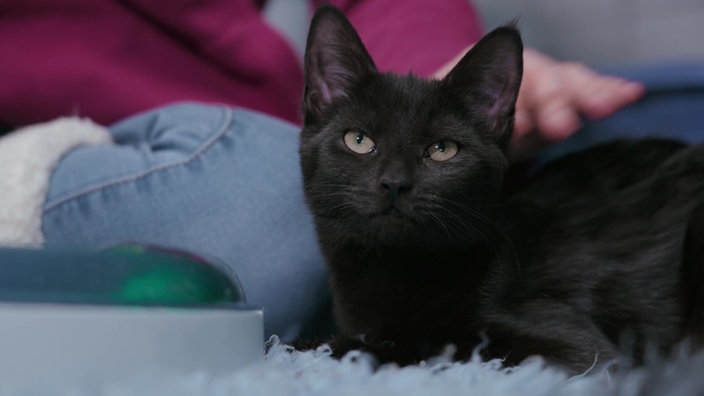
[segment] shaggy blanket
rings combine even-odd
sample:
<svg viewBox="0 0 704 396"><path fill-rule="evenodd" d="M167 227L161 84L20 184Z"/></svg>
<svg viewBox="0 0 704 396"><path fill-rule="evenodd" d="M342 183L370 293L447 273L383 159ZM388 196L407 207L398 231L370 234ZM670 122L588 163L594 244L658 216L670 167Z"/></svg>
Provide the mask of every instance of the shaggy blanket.
<svg viewBox="0 0 704 396"><path fill-rule="evenodd" d="M107 129L88 120L75 117L65 117L41 124L24 127L0 138L0 246L42 246L44 239L41 229L42 208L45 200L51 174L56 165L64 155L77 147L111 143L111 138Z"/></svg>
<svg viewBox="0 0 704 396"><path fill-rule="evenodd" d="M420 365L401 367L390 365L377 368L370 356L353 351L340 361L331 358L329 348L322 347L315 351L299 352L281 343L274 337L269 342L269 349L263 360L239 371L217 375L201 373L169 378L147 376L120 384L106 384L101 388L52 390L51 395L118 395L143 396L166 395L172 396L245 395L339 396L376 395L402 396L423 395L479 395L483 396L504 395L520 396L601 395L704 395L704 354L676 358L667 363L652 364L644 368L625 370L618 374L611 374L605 370L597 370L577 376L570 377L560 370L547 366L538 358L529 360L515 368L505 368L499 360L483 362L477 357L466 363L453 363L441 358Z"/></svg>

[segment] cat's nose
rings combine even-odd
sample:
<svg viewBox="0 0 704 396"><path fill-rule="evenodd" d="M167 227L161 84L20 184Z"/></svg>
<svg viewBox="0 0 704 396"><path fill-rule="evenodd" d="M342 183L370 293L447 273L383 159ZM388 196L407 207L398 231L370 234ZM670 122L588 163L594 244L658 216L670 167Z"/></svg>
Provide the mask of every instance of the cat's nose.
<svg viewBox="0 0 704 396"><path fill-rule="evenodd" d="M403 180L381 180L380 183L381 187L386 191L389 197L391 203L395 202L401 194L411 190L412 186L411 183Z"/></svg>

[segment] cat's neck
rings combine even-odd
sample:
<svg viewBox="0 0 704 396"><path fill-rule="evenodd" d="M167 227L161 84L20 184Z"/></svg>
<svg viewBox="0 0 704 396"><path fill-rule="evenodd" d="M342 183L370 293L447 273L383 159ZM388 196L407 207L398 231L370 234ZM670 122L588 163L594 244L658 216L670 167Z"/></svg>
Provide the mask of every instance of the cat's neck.
<svg viewBox="0 0 704 396"><path fill-rule="evenodd" d="M422 240L405 240L397 245L385 244L372 240L357 240L350 234L339 232L339 228L335 219L316 219L320 243L329 263L333 270L346 271L348 266L350 271L376 271L382 269L389 272L390 276L398 276L406 273L411 278L417 273L433 273L442 278L454 275L473 278L480 278L488 266L496 266L498 262L516 259L513 255L505 254L513 251L511 241L511 217L513 213L505 207L497 207L484 211L483 220L451 235L439 231L438 238L429 237Z"/></svg>
<svg viewBox="0 0 704 396"><path fill-rule="evenodd" d="M461 277L465 279L480 279L492 262L498 259L497 255L502 247L496 246L488 246L482 242L478 242L464 246L454 245L425 245L395 246L367 245L352 241L326 241L324 236L321 241L332 271L350 275L361 272L372 272L378 277L387 276L396 280L417 281L423 283L430 281L434 278L446 282L448 277Z"/></svg>
<svg viewBox="0 0 704 396"><path fill-rule="evenodd" d="M480 246L472 248L406 247L362 247L354 243L346 243L326 251L328 255L332 289L335 295L339 323L343 332L350 336L364 334L370 338L380 340L405 334L427 337L426 331L409 332L409 328L419 329L443 323L461 305L460 310L470 317L476 317L472 312L479 309L483 285L492 270L493 252ZM415 313L418 309L431 310L417 323L414 318L421 318ZM389 315L411 319L401 321L389 320ZM459 290L464 297L460 302L456 297Z"/></svg>

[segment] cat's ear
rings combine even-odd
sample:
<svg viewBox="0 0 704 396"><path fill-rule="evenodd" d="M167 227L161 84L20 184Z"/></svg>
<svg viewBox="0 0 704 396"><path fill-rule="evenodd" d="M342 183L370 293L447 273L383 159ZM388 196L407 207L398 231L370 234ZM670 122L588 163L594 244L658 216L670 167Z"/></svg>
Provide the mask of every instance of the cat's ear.
<svg viewBox="0 0 704 396"><path fill-rule="evenodd" d="M337 98L348 95L352 86L366 77L376 72L376 67L354 28L342 13L332 6L322 6L313 17L308 35L306 51L304 60L305 74L305 86L303 102L303 110L306 122L319 117L330 103Z"/></svg>
<svg viewBox="0 0 704 396"><path fill-rule="evenodd" d="M490 129L501 146L505 147L511 135L514 123L515 107L522 78L523 60L523 48L520 34L516 28L514 23L493 30L476 43L444 79L452 89L458 90L473 113L477 109L480 115L485 118Z"/></svg>

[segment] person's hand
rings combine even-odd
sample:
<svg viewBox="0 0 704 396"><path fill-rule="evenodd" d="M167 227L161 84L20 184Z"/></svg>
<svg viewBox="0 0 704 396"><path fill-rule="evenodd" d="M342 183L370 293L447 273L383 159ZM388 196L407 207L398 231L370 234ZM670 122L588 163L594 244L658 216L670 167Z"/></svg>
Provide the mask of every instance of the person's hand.
<svg viewBox="0 0 704 396"><path fill-rule="evenodd" d="M640 83L600 74L580 63L560 62L531 49L525 49L524 54L524 70L523 79L516 107L516 116L513 136L510 149L511 159L515 161L528 158L546 145L566 138L579 129L582 117L597 119L605 117L640 98L645 90ZM463 53L441 68L433 77L443 78L461 58Z"/></svg>
<svg viewBox="0 0 704 396"><path fill-rule="evenodd" d="M580 128L582 116L588 119L602 119L640 98L644 92L642 84L615 77L600 74L580 63L557 61L532 49L525 49L524 54L524 74L516 108L516 114L513 139L511 145L512 159L517 160L523 159L531 155L548 144L565 139Z"/></svg>

